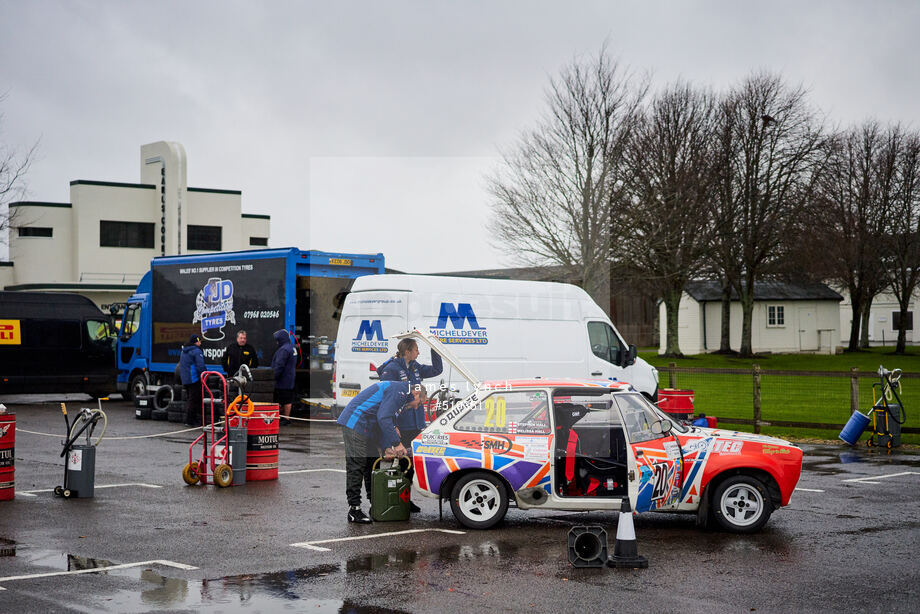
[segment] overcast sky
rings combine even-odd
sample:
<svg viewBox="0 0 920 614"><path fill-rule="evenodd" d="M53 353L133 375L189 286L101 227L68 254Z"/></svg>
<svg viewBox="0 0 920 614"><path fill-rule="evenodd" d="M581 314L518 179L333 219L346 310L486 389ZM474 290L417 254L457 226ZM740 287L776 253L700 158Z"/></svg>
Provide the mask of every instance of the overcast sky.
<svg viewBox="0 0 920 614"><path fill-rule="evenodd" d="M577 56L596 53L606 39L610 52L635 70L651 72L656 87L680 77L721 90L758 68L778 71L811 89L811 100L834 122L845 125L871 117L920 125L920 65L917 61L920 2L869 2L611 2L231 2L67 2L0 0L0 92L6 92L1 140L24 149L40 138L40 153L28 177L30 200L68 202L71 179L139 182L139 145L159 140L178 141L187 149L189 186L242 190L243 212L272 215L270 246L385 254L388 267L413 272L469 270L514 265L514 258L490 246L483 231L491 211L483 180L523 130L534 126L544 107L544 92L550 78Z"/></svg>

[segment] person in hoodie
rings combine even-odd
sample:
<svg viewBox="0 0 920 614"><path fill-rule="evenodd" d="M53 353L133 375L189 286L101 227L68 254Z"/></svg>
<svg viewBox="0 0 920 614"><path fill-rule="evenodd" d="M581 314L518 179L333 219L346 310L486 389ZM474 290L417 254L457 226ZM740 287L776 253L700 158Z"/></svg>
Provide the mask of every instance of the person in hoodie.
<svg viewBox="0 0 920 614"><path fill-rule="evenodd" d="M201 374L206 370L203 352L201 348L201 335L194 334L189 337L188 345L183 346L179 366L179 371L181 382L185 388L187 401L186 410L185 425L201 425L202 411L202 405Z"/></svg>
<svg viewBox="0 0 920 614"><path fill-rule="evenodd" d="M282 329L275 332L273 336L279 346L273 355L271 364L274 377L274 402L278 403L281 413L280 425L285 426L291 424L290 417L291 409L294 397L295 379L295 372L297 361L296 353L287 330Z"/></svg>
<svg viewBox="0 0 920 614"><path fill-rule="evenodd" d="M431 365L420 364L416 360L419 355L419 348L415 339L403 339L398 343L396 356L383 363L377 370L378 375L381 381L405 381L414 386L420 386L422 379L440 375L443 370L443 363L439 354L432 349L431 354ZM417 405L413 408L406 407L399 414L397 424L402 445L408 450L411 457L411 443L426 426L425 417L425 409L423 405ZM410 501L410 510L413 514L421 510L414 502ZM407 476L411 483L414 476L414 469L410 467Z"/></svg>

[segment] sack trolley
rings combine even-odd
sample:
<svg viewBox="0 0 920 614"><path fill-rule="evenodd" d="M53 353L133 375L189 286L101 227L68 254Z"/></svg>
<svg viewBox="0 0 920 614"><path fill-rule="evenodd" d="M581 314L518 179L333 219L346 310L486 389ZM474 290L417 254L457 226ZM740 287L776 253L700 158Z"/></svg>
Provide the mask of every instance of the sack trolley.
<svg viewBox="0 0 920 614"><path fill-rule="evenodd" d="M202 398L202 433L189 445L189 460L182 472L183 480L190 485L198 483L207 484L209 477L217 487L226 487L233 484L233 472L230 462L230 450L227 431L224 427L216 424L215 407L219 403L223 406L221 414L225 415L228 389L226 380L220 372L206 371L201 374ZM209 377L219 377L221 397L215 399L214 392L207 383ZM206 406L210 405L210 422L206 421ZM201 452L195 460L195 448L200 444ZM205 395L207 391L207 402Z"/></svg>

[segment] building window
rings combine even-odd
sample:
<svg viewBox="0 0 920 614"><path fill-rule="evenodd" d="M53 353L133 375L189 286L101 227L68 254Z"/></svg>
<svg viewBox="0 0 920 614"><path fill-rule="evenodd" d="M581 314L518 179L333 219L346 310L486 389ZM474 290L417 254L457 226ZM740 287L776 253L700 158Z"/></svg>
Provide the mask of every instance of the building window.
<svg viewBox="0 0 920 614"><path fill-rule="evenodd" d="M121 247L154 249L154 223L109 221L104 220L100 222L100 247Z"/></svg>
<svg viewBox="0 0 920 614"><path fill-rule="evenodd" d="M268 246L268 237L250 237L249 242L250 246Z"/></svg>
<svg viewBox="0 0 920 614"><path fill-rule="evenodd" d="M900 330L901 319L900 316L900 311L896 312L892 312L892 330L896 331ZM913 331L913 312L909 310L906 314L904 330L908 331Z"/></svg>
<svg viewBox="0 0 920 614"><path fill-rule="evenodd" d="M222 247L222 227L218 226L187 225L187 245L189 250L216 251L221 251Z"/></svg>
<svg viewBox="0 0 920 614"><path fill-rule="evenodd" d="M781 327L785 326L784 317L784 306L780 305L769 305L767 308L767 327Z"/></svg>
<svg viewBox="0 0 920 614"><path fill-rule="evenodd" d="M49 227L18 227L18 237L44 237L51 238L53 235L53 229Z"/></svg>

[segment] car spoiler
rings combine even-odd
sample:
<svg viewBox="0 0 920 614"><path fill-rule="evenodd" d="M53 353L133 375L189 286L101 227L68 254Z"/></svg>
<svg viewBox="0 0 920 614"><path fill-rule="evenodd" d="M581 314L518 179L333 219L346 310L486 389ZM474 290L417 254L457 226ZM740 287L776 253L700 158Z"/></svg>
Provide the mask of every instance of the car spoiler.
<svg viewBox="0 0 920 614"><path fill-rule="evenodd" d="M416 329L408 332L393 336L393 338L400 340L410 338L423 342L440 355L443 360L447 362L458 372L475 388L479 386L481 382L451 351L444 346L436 336L430 333L426 334Z"/></svg>

